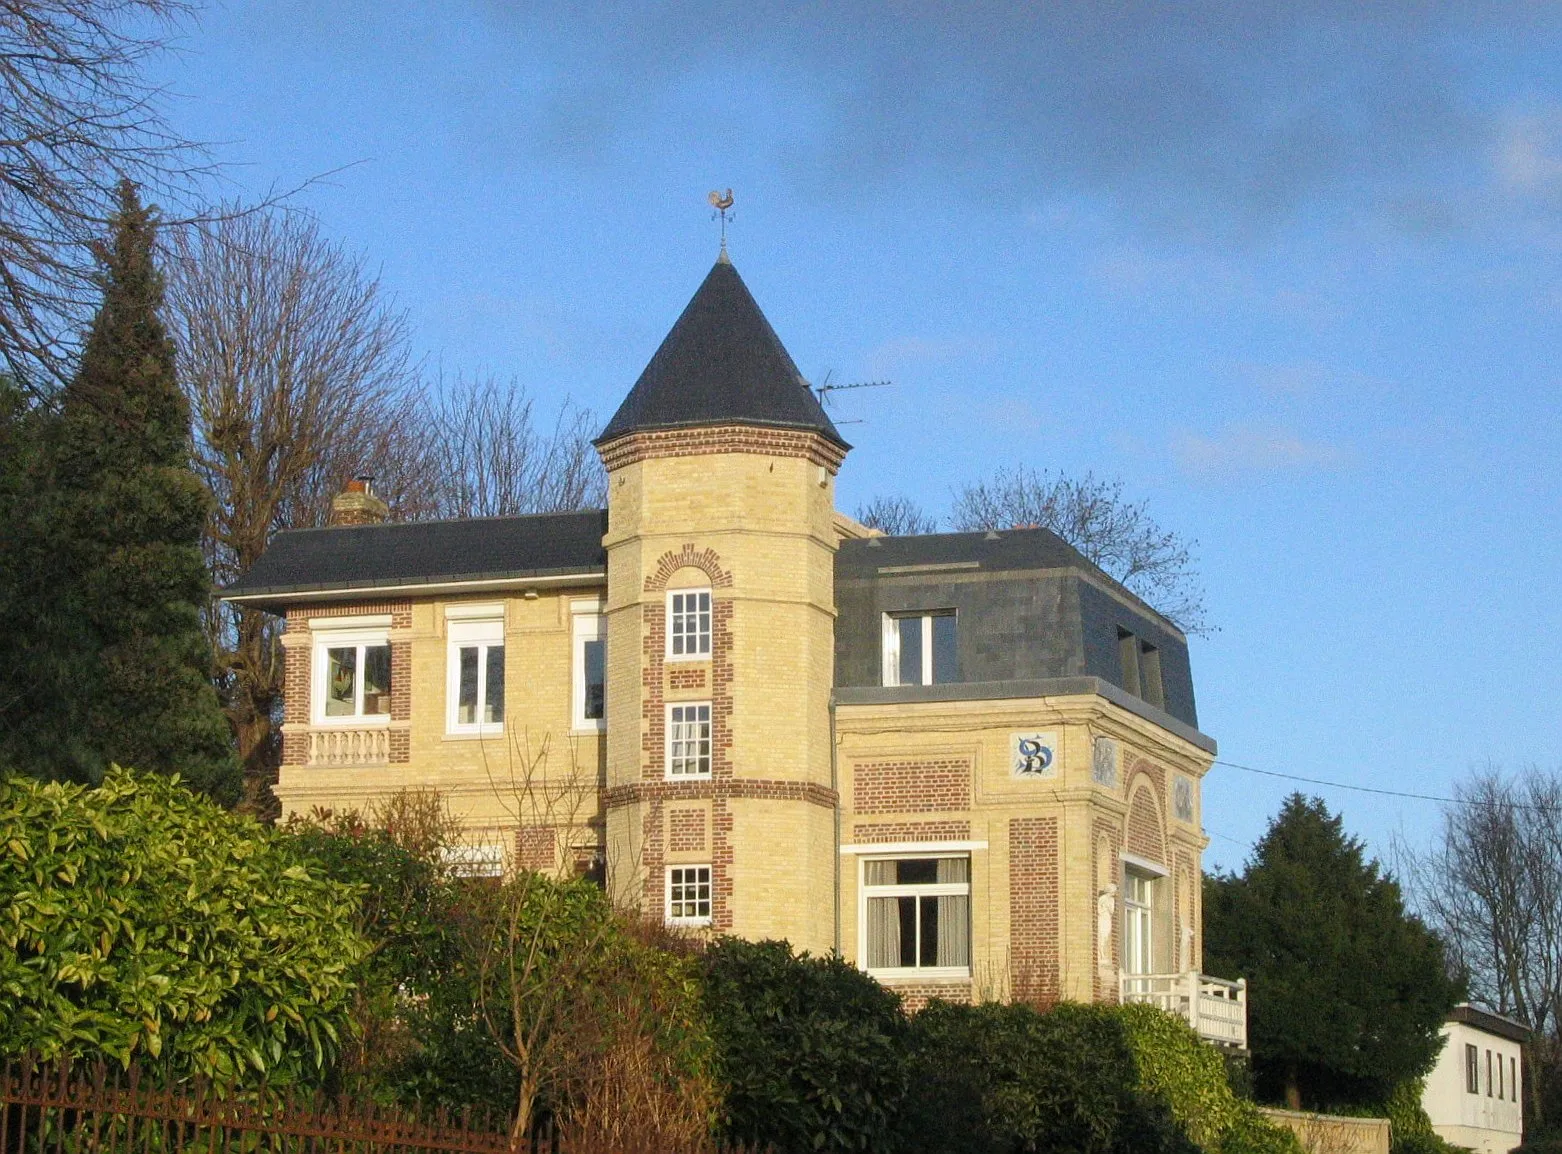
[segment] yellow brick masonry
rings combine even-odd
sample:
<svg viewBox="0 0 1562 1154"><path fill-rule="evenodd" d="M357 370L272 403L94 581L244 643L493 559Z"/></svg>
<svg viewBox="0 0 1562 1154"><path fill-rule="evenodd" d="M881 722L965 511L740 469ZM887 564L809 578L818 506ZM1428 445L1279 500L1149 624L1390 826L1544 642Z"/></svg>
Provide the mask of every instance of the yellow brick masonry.
<svg viewBox="0 0 1562 1154"><path fill-rule="evenodd" d="M829 950L834 938L835 794L831 783L829 703L833 673L833 556L838 538L833 507L834 470L840 451L813 434L757 429L708 429L632 435L601 450L609 471L608 716L638 719L638 727L609 727L606 773L607 840L610 882L618 899L656 913L663 902L663 878L674 847L688 844L669 829L669 809L676 800L709 804L714 928L753 937L785 937L803 949ZM665 705L670 700L695 700L705 692L712 705L713 766L710 781L668 781L663 761ZM715 632L710 662L680 662L664 658L667 589L711 586Z"/></svg>
<svg viewBox="0 0 1562 1154"><path fill-rule="evenodd" d="M1176 968L1183 924L1198 930L1198 865L1206 841L1197 826L1173 820L1169 790L1177 772L1190 776L1196 789L1211 760L1206 752L1095 694L1026 699L837 706L838 755L844 826L853 845L972 843L973 978L952 991L949 983L895 982L914 1004L931 996L1115 999L1120 918L1114 918L1108 958L1097 955L1097 896L1106 883L1119 882L1125 846L1173 874L1167 922L1156 935L1164 947L1166 969ZM1014 732L1055 731L1061 744L1053 778L1015 780L1009 763ZM841 928L843 954L858 959L859 854L843 854ZM1091 779L1093 740L1113 738L1123 750L1116 784L1108 789Z"/></svg>

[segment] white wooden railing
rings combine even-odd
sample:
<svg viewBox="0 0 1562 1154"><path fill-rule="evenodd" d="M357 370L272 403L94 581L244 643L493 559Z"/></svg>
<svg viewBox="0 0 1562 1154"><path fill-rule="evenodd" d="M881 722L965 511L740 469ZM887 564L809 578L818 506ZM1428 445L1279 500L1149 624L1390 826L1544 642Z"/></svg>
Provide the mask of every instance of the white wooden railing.
<svg viewBox="0 0 1562 1154"><path fill-rule="evenodd" d="M1121 975L1121 1001L1149 1003L1184 1018L1201 1037L1216 1044L1240 1048L1247 1047L1247 996L1245 979L1230 981L1191 972L1179 974Z"/></svg>
<svg viewBox="0 0 1562 1154"><path fill-rule="evenodd" d="M389 730L382 726L370 728L315 728L309 732L309 766L371 766L388 764L390 751Z"/></svg>

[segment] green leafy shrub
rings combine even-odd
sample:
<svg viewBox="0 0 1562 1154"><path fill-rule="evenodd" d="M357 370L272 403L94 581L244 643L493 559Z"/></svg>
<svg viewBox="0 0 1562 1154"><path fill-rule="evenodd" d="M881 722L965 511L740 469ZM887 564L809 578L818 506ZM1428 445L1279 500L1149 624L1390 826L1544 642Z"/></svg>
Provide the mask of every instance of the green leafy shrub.
<svg viewBox="0 0 1562 1154"><path fill-rule="evenodd" d="M703 958L704 996L717 1046L720 1078L726 1090L724 1128L730 1139L785 1151L876 1151L892 1149L892 1124L900 1109L905 1083L905 1041L909 1030L897 996L839 957L796 956L786 942L749 942L728 938L714 943Z"/></svg>
<svg viewBox="0 0 1562 1154"><path fill-rule="evenodd" d="M958 1006L933 1002L913 1020L910 1090L903 1115L902 1144L909 1154L941 1154L946 1151L1192 1152L1200 1150L1216 1154L1300 1154L1295 1139L1231 1093L1222 1056L1203 1042L1179 1019L1148 1006L1111 1007L1064 1004L1042 1014L1024 1005Z"/></svg>
<svg viewBox="0 0 1562 1154"><path fill-rule="evenodd" d="M96 789L13 776L0 780L0 1050L10 1053L33 1050L49 1057L157 1060L174 1078L198 1074L233 1080L263 1074L274 1085L318 1079L331 1061L349 1017L353 971L367 945L354 928L358 901L354 888L322 878L285 838L192 793L172 777L137 775L115 766Z"/></svg>

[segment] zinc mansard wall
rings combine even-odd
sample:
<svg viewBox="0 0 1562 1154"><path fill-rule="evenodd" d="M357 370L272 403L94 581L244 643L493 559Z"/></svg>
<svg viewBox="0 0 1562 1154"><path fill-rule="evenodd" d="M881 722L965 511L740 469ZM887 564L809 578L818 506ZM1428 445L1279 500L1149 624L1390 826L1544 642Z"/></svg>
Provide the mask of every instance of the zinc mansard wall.
<svg viewBox="0 0 1562 1154"><path fill-rule="evenodd" d="M665 907L665 870L676 864L709 864L713 870L712 929L753 938L785 937L801 948L826 951L833 943L834 797L830 768L829 698L833 669L834 468L805 454L800 435L788 434L773 445L744 433L726 450L683 453L681 443L627 462L609 455L608 713L629 723L610 727L607 754L607 851L610 883L618 900L654 915ZM713 770L709 781L666 780L665 709L679 700L712 702ZM709 661L673 661L665 657L667 591L709 585L713 598L713 652Z"/></svg>
<svg viewBox="0 0 1562 1154"><path fill-rule="evenodd" d="M294 607L287 613L284 753L276 791L285 814L308 815L317 808L366 812L403 790L437 790L470 843L492 845L532 866L576 864L600 853L602 822L600 790L605 764L605 742L599 729L573 730L573 609L601 605L603 589L584 587L539 590L533 599L517 593ZM391 615L392 705L389 765L329 767L307 765L311 721L314 628L346 617ZM504 732L479 736L448 733L448 642L446 608L452 606L494 607L504 620L506 719Z"/></svg>
<svg viewBox="0 0 1562 1154"><path fill-rule="evenodd" d="M1206 842L1199 825L1199 780L1209 767L1209 754L1097 696L837 706L842 832L840 921L842 953L861 964L861 860L875 852L901 852L896 846L971 848L972 973L970 978L937 982L891 979L914 1006L933 994L948 999L1117 1000L1122 905L1114 900L1104 952L1100 934L1101 890L1121 882L1124 852L1166 869L1166 888L1157 904L1158 971L1178 971L1199 966L1201 911L1200 858ZM1054 734L1059 748L1049 776L1018 779L1011 770L1014 734ZM1173 784L1180 774L1191 784L1191 820L1179 820L1174 808ZM1109 741L1112 773L1097 771L1096 739Z"/></svg>

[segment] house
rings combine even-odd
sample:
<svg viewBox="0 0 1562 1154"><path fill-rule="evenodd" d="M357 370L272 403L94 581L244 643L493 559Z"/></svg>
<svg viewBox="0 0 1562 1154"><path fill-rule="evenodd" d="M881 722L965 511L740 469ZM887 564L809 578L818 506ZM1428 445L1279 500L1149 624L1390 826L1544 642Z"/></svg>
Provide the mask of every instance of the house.
<svg viewBox="0 0 1562 1154"><path fill-rule="evenodd" d="M1502 1154L1523 1143L1523 1046L1529 1036L1528 1028L1513 1019L1465 1004L1454 1007L1443 1027L1444 1046L1423 1090L1422 1104L1437 1134L1451 1143L1484 1154Z"/></svg>
<svg viewBox="0 0 1562 1154"><path fill-rule="evenodd" d="M385 525L385 506L361 480L337 498L335 525L281 534L225 599L285 617L286 691L279 796L287 812L363 807L404 787L437 787L468 830L470 868L529 867L598 873L618 899L674 924L840 952L917 1002L933 995L1152 1000L1183 1013L1212 1039L1245 1044L1244 988L1200 975L1200 785L1216 747L1199 729L1184 634L1046 529L886 538L835 511L834 482L849 450L731 264L722 255L595 443L609 477L606 511Z"/></svg>

